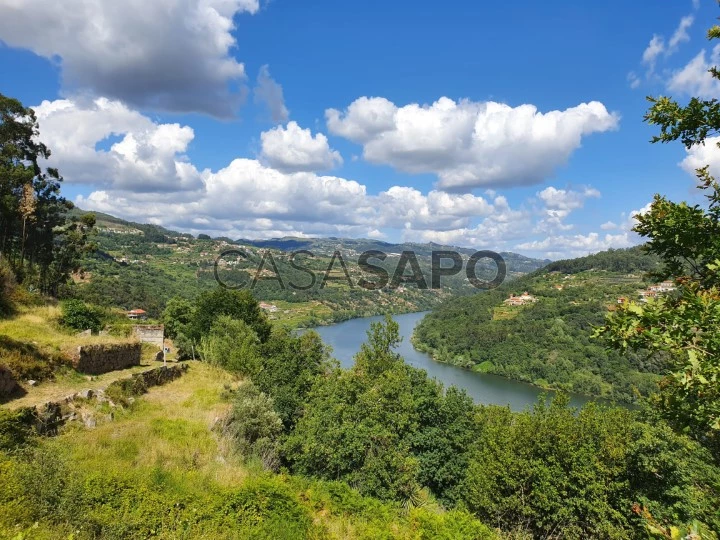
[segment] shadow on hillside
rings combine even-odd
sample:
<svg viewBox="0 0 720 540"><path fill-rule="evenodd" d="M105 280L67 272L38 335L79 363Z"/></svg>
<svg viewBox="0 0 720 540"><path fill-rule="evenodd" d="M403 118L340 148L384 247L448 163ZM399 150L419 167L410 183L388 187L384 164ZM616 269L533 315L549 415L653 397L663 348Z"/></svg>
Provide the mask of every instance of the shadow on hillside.
<svg viewBox="0 0 720 540"><path fill-rule="evenodd" d="M17 384L12 392L8 394L3 394L5 395L0 394L0 405L5 404L17 399L24 397L28 392L18 384Z"/></svg>
<svg viewBox="0 0 720 540"><path fill-rule="evenodd" d="M33 344L21 342L4 335L0 335L0 366L7 368L16 381L25 380L43 381L52 378L56 369L65 363L60 355L48 355ZM17 384L12 394L0 396L0 403L12 400L28 393Z"/></svg>

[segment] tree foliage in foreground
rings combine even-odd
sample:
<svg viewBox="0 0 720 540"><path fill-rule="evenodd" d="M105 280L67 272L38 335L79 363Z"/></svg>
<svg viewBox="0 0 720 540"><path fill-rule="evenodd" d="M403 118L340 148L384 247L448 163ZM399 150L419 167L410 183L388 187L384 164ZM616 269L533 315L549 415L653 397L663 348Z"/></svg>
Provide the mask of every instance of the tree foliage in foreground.
<svg viewBox="0 0 720 540"><path fill-rule="evenodd" d="M659 393L653 402L657 411L679 431L688 433L712 449L716 458L720 460L720 321L720 185L707 167L697 169L698 187L705 193L706 205L691 205L685 202L677 203L657 194L648 212L638 216L635 231L649 240L646 249L660 257L663 263L661 277L673 277L681 288L681 295L664 297L644 305L630 303L609 317L606 325L598 331L613 345L622 349L643 348L667 352L672 360L671 374L663 382ZM720 145L720 102L716 99L704 100L694 97L685 107L668 97L650 98L652 105L645 118L647 122L660 128L660 133L651 141L666 143L680 140L687 149L708 144ZM715 26L707 33L710 40L720 38L720 27ZM720 80L720 69L712 68L709 75Z"/></svg>

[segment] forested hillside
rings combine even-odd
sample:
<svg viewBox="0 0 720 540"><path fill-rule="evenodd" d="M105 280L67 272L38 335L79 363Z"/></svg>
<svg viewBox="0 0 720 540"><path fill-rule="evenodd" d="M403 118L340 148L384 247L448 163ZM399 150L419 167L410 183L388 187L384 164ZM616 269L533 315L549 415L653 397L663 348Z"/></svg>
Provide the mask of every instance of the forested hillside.
<svg viewBox="0 0 720 540"><path fill-rule="evenodd" d="M603 342L592 338L593 328L603 324L609 309L614 309L620 298L634 299L650 282L647 273L658 268L658 259L643 252L641 247L624 250L613 250L581 258L554 262L542 269L492 291L468 297L449 299L427 316L416 329L415 346L431 353L436 360L484 372L492 373L542 386L625 401L633 401L640 395L647 395L654 389L658 376L666 368L663 354L650 355L641 351L624 353L608 349ZM506 302L512 295L519 296L526 291L533 298L520 306Z"/></svg>
<svg viewBox="0 0 720 540"><path fill-rule="evenodd" d="M127 309L142 308L155 318L159 316L170 298L194 299L203 291L213 290L217 285L215 263L222 252L238 249L248 256L243 261L234 253L220 259L217 270L221 281L231 287L250 288L259 269L259 278L251 289L258 299L273 303L277 308L271 316L292 326L309 326L354 317L428 310L450 295L472 294L475 290L462 272L454 276L444 276L441 289L420 290L413 285L368 290L357 284L365 275L358 266L358 258L364 251L377 250L388 254L386 261L371 261L386 270L391 279L399 264L401 253L414 251L427 284L431 283L431 251L456 249L466 260L475 250L428 244L392 244L370 240L337 239L284 239L256 242L183 234L154 225L132 223L104 214L96 214L97 224L94 239L98 249L83 259L83 272L74 275L75 283L64 293L95 304L109 304ZM502 253L508 268L508 279L513 279L543 266L549 261L534 259L511 253ZM495 270L493 263L485 259L478 266L478 276L491 278ZM313 254L301 254L291 261L290 252L302 249ZM83 213L75 208L70 216L78 216ZM342 258L333 259L336 251ZM315 273L314 280L307 270Z"/></svg>

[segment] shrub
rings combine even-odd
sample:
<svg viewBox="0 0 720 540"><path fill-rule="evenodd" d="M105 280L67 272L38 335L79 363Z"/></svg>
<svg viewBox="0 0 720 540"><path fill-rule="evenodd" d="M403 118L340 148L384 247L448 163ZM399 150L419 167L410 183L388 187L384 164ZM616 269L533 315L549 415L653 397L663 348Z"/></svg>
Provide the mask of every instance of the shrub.
<svg viewBox="0 0 720 540"><path fill-rule="evenodd" d="M12 450L21 446L27 443L34 433L32 426L34 422L33 409L24 408L17 411L13 411L5 409L0 409L0 451Z"/></svg>
<svg viewBox="0 0 720 540"><path fill-rule="evenodd" d="M305 538L312 536L313 526L312 518L306 508L302 506L297 497L278 479L261 478L251 480L234 494L229 497L225 506L225 512L235 518L248 538L287 539Z"/></svg>
<svg viewBox="0 0 720 540"><path fill-rule="evenodd" d="M79 300L68 300L62 304L62 309L61 324L68 328L79 331L84 331L89 329L94 333L99 332L102 328L101 316L98 310L90 306Z"/></svg>
<svg viewBox="0 0 720 540"><path fill-rule="evenodd" d="M223 426L223 432L233 440L239 453L246 457L258 457L267 469L276 469L279 464L277 448L277 439L282 431L282 423L279 416L275 411L272 398L259 391L252 382L248 381L241 385L235 392L232 408L225 420Z"/></svg>
<svg viewBox="0 0 720 540"><path fill-rule="evenodd" d="M638 421L630 411L588 404L578 412L567 407L567 396L558 396L548 406L541 401L533 411L517 414L500 407L485 407L479 415L480 425L471 453L462 497L467 508L488 524L507 530L524 530L537 537L602 538L646 537L647 520L642 516L646 512L664 527L696 520L717 528L720 478L707 452L688 438L675 435L666 425L653 425Z"/></svg>

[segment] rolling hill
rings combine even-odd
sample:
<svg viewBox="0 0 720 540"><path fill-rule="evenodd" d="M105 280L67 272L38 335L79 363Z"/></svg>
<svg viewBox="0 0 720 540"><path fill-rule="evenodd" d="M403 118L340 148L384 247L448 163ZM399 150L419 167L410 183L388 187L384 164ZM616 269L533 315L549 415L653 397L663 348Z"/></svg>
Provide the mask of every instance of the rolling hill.
<svg viewBox="0 0 720 540"><path fill-rule="evenodd" d="M546 387L564 390L629 402L653 390L659 373L664 369L663 358L640 353L622 354L618 351L605 349L603 343L591 338L594 326L602 324L605 316L623 297L633 298L652 282L645 274L657 268L657 259L645 254L640 247L623 250L613 250L581 258L554 262L528 275L503 285L495 290L466 297L448 299L424 319L415 331L414 342L415 346L430 353L436 360L483 372L496 374Z"/></svg>

